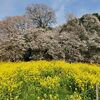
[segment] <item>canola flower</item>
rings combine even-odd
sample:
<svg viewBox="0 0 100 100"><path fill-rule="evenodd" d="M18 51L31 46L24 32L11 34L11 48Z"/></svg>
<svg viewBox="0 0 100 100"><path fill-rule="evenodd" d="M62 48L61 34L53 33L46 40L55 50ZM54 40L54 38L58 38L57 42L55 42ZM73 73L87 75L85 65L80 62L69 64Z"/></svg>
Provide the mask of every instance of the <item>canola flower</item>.
<svg viewBox="0 0 100 100"><path fill-rule="evenodd" d="M96 83L100 83L100 65L91 64L73 63L72 64L62 61L32 61L30 62L14 62L16 63L8 62L1 62L0 65L0 100L65 100L63 99L72 100L92 100L96 98L95 89L95 87Z"/></svg>

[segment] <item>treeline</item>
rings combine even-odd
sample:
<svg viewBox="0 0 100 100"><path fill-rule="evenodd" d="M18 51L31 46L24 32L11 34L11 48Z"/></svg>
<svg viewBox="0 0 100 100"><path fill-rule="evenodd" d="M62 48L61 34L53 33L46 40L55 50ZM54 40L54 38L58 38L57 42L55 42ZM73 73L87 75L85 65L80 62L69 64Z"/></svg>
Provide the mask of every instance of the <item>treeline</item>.
<svg viewBox="0 0 100 100"><path fill-rule="evenodd" d="M21 61L40 60L65 60L71 62L83 62L96 63L100 63L100 15L97 13L91 14L87 14L79 18L76 17L72 14L69 15L67 22L63 25L53 28L52 25L56 22L56 18L54 10L46 5L42 4L32 4L27 7L26 10L25 14L23 16L19 16L9 17L4 20L0 21L0 61Z"/></svg>

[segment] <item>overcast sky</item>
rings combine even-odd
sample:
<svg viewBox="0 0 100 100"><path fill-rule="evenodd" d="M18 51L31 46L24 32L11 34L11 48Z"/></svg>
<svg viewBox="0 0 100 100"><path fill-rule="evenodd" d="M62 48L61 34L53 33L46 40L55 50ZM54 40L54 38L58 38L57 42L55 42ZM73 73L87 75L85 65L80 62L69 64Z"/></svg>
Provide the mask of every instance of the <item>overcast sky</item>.
<svg viewBox="0 0 100 100"><path fill-rule="evenodd" d="M0 18L1 20L8 16L24 15L23 14L25 13L25 9L27 6L28 5L32 3L41 3L46 4L53 8L54 8L54 9L56 12L57 20L58 24L60 24L64 23L65 19L65 14L68 13L74 13L76 16L80 16L87 13L91 13L96 12L100 13L100 0L0 0Z"/></svg>

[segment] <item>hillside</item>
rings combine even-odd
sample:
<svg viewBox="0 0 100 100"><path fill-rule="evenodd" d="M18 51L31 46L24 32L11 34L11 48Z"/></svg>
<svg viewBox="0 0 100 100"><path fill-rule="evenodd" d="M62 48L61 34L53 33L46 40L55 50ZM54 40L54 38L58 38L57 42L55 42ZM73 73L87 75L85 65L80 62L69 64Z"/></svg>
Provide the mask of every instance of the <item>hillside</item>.
<svg viewBox="0 0 100 100"><path fill-rule="evenodd" d="M91 64L73 63L74 64L67 63L63 61L49 61L51 62L45 61L33 61L31 62L25 62L13 63L9 62L4 63L0 63L0 100L95 100L96 98L96 90L95 92L96 83L100 82L100 66L98 66Z"/></svg>

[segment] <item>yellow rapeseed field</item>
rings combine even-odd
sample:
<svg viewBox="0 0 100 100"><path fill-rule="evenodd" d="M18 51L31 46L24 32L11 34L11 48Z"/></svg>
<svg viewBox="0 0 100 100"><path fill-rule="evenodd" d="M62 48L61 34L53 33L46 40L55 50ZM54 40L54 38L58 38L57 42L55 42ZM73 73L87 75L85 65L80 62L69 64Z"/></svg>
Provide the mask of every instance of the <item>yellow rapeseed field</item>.
<svg viewBox="0 0 100 100"><path fill-rule="evenodd" d="M91 64L73 63L72 64L64 62L65 61L33 61L29 62L14 62L16 63L8 62L1 62L0 65L0 100L93 100L96 98L95 87L96 83L100 83L100 65Z"/></svg>

